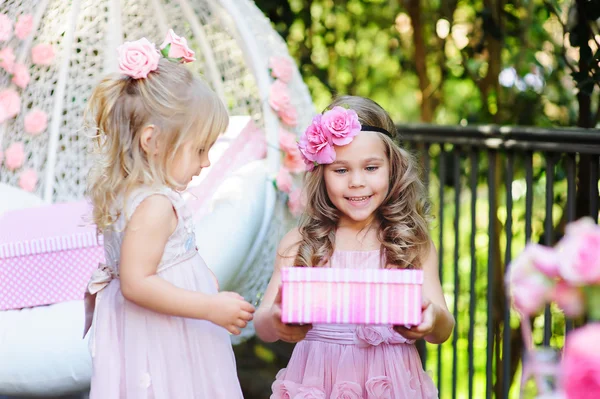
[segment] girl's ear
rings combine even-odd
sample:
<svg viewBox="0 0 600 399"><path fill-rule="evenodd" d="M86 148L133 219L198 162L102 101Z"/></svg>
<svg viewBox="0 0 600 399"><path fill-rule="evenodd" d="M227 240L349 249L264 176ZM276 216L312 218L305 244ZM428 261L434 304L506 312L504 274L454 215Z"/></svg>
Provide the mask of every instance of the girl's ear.
<svg viewBox="0 0 600 399"><path fill-rule="evenodd" d="M140 136L140 144L144 152L148 155L156 155L158 152L158 147L156 137L156 130L154 125L147 125L143 130Z"/></svg>

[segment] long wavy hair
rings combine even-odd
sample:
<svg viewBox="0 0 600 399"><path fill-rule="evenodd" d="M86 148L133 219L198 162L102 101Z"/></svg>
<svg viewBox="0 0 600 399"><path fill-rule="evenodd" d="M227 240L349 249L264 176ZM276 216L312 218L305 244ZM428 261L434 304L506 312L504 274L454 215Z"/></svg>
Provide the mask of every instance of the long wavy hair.
<svg viewBox="0 0 600 399"><path fill-rule="evenodd" d="M425 187L421 180L417 164L412 155L395 143L397 133L395 126L387 112L372 100L355 96L343 96L338 98L325 109L330 109L336 106L345 106L357 112L360 123L385 129L392 134L392 138L382 133L377 133L385 146L385 152L390 165L389 190L381 205L377 210L374 222L378 227L378 237L381 244L382 256L388 268L421 268L422 261L429 249L430 241L428 230L428 204ZM340 213L328 197L324 176L324 166L320 165L305 175L304 188L307 201L306 209L300 221L299 230L301 237L294 265L310 267L322 265L329 260L334 250L336 232Z"/></svg>
<svg viewBox="0 0 600 399"><path fill-rule="evenodd" d="M85 118L94 130L94 149L97 156L89 175L87 193L93 205L92 219L100 232L113 224L122 212L117 206L137 187L143 185L157 186L165 185L178 190L184 189L171 176L172 165L181 147L189 142L199 149L212 145L220 133L224 132L229 122L227 111L218 97L208 86L185 67L162 58L156 70L150 73L147 78L135 79L119 74L113 74L103 79L95 88L89 100ZM153 138L157 146L158 156L148 156L141 145L141 134L147 126L154 126Z"/></svg>

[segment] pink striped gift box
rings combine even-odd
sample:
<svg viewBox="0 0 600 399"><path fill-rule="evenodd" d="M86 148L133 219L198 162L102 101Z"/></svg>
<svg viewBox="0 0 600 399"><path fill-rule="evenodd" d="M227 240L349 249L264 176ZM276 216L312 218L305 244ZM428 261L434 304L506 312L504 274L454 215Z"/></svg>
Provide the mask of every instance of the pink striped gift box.
<svg viewBox="0 0 600 399"><path fill-rule="evenodd" d="M373 269L349 269L318 267L293 267L282 269L282 322L291 324L300 323L345 324L375 324L416 325L421 322L421 291L423 279L423 270Z"/></svg>

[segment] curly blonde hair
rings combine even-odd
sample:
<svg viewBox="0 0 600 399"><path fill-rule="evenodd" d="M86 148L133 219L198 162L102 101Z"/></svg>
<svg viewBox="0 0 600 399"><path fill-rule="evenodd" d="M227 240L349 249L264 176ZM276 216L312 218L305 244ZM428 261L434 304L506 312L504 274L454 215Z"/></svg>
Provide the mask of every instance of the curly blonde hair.
<svg viewBox="0 0 600 399"><path fill-rule="evenodd" d="M412 155L394 142L397 132L394 124L387 112L372 100L355 96L343 96L338 98L325 109L330 109L336 106L343 106L355 110L361 124L382 128L391 133L392 137L377 132L385 147L385 152L390 164L389 191L377 211L376 222L379 227L378 236L387 267L400 268L421 268L422 262L430 248L430 239L428 229L428 204L425 187L420 178L417 164ZM304 182L304 188L307 200L306 210L300 221L299 232L301 237L294 265L311 267L324 264L331 256L334 250L335 237L339 216L339 211L328 198L324 175L324 165L317 165L313 171L306 174Z"/></svg>
<svg viewBox="0 0 600 399"><path fill-rule="evenodd" d="M170 174L172 164L180 148L190 142L199 149L212 145L220 133L224 132L229 122L227 111L219 98L209 87L185 67L162 58L157 69L143 79L135 79L119 74L113 74L103 79L95 88L89 100L86 116L93 118L92 127L96 132L94 136L94 149L97 157L89 175L87 193L93 205L93 221L100 232L112 225L120 215L120 210L115 205L137 187L143 185L164 185L180 190L186 187L179 187ZM147 126L153 126L159 156L147 156L141 144L141 134Z"/></svg>

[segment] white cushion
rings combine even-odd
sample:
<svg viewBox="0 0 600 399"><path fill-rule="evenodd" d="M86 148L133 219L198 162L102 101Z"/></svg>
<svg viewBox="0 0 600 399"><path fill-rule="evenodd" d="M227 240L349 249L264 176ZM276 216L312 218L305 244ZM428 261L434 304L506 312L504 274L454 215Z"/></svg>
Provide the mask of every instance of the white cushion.
<svg viewBox="0 0 600 399"><path fill-rule="evenodd" d="M43 205L42 199L36 195L12 186L0 182L0 215L8 211L33 207Z"/></svg>

